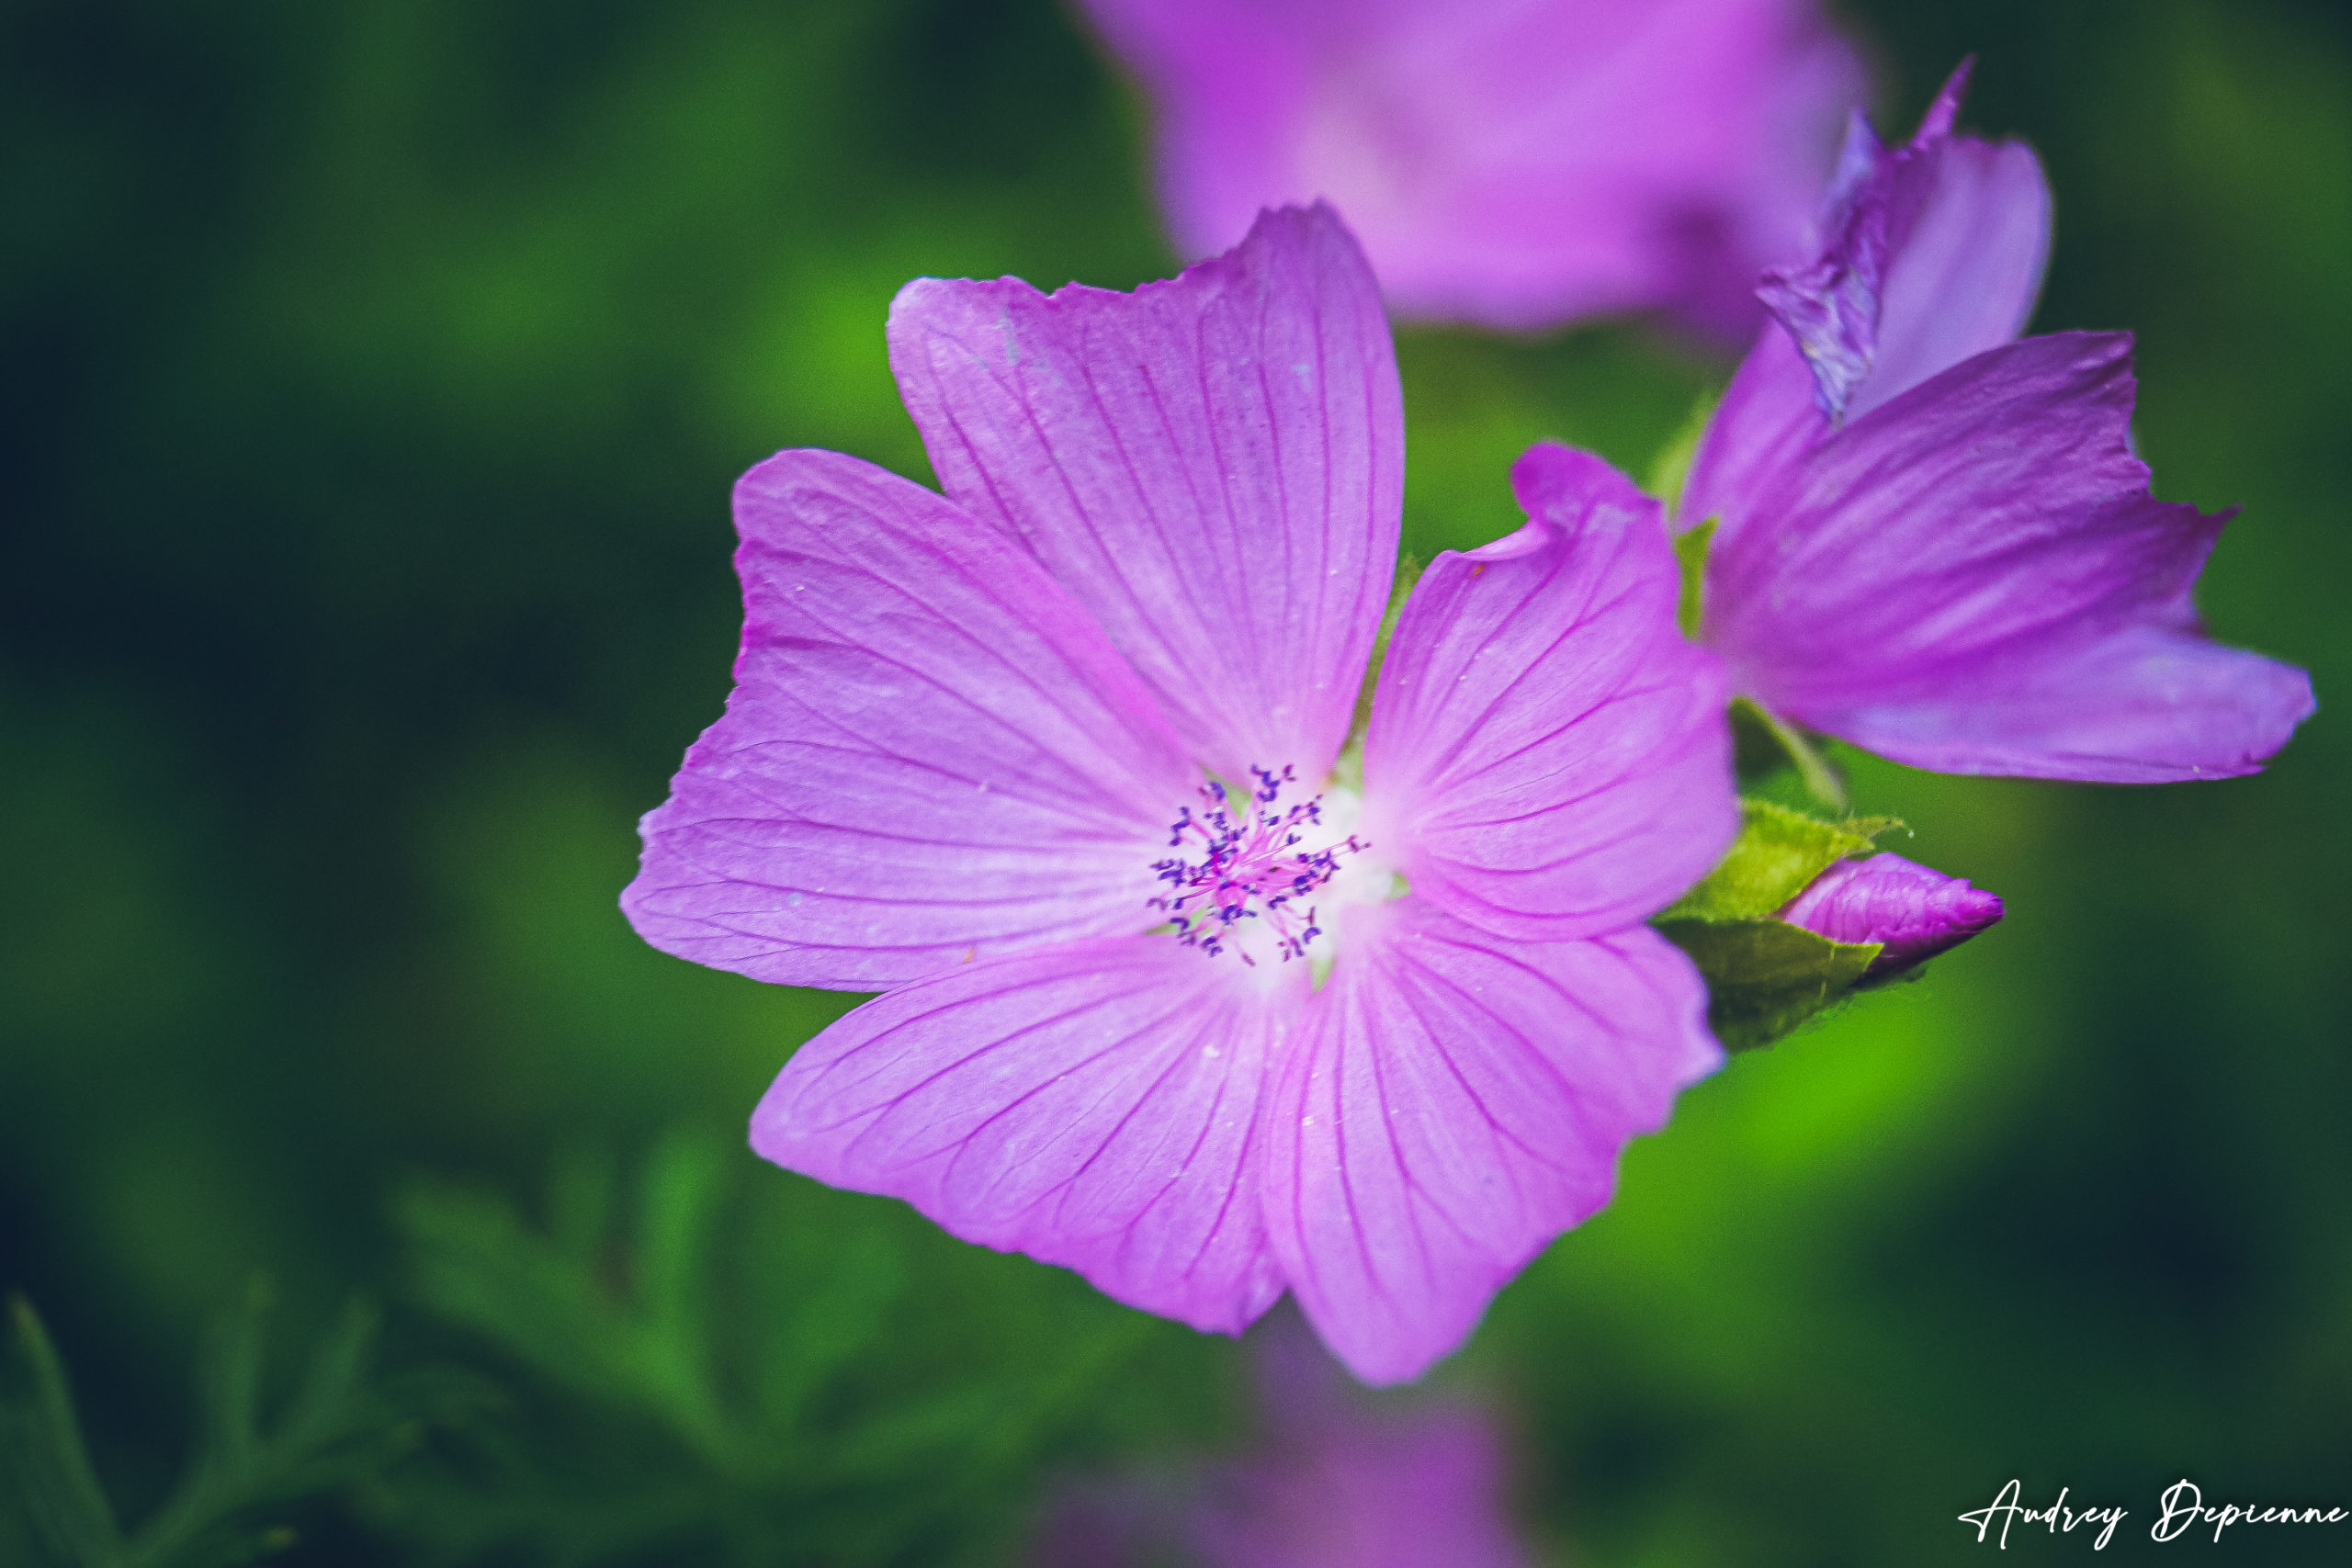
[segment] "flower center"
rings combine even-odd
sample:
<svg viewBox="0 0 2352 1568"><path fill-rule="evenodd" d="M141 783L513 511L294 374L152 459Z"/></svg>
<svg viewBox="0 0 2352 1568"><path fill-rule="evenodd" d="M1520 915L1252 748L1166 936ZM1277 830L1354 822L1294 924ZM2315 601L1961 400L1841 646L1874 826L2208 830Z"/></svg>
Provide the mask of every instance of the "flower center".
<svg viewBox="0 0 2352 1568"><path fill-rule="evenodd" d="M1152 866L1164 889L1148 904L1169 914L1177 940L1214 956L1231 950L1250 965L1270 947L1283 962L1301 957L1324 929L1317 924L1317 891L1340 874L1344 858L1357 855L1371 846L1327 821L1323 795L1318 794L1283 807L1280 797L1295 784L1294 768L1285 766L1280 773L1252 766L1253 788L1241 795L1215 781L1200 791L1201 806L1184 806L1170 828L1170 849L1178 852Z"/></svg>

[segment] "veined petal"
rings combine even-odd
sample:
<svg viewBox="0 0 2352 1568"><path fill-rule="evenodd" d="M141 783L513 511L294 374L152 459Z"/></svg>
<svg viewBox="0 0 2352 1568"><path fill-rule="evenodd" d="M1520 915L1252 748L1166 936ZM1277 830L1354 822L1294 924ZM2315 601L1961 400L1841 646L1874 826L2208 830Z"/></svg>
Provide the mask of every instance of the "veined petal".
<svg viewBox="0 0 2352 1568"><path fill-rule="evenodd" d="M1129 295L1073 286L1046 297L1023 283L918 280L902 290L890 314L891 363L948 495L1021 538L1126 654L1204 763L1233 779L1260 763L1321 778L1341 746L1392 578L1401 515L1402 412L1394 354L1375 285L1354 241L1328 207L1266 213L1238 250Z"/></svg>
<svg viewBox="0 0 2352 1568"><path fill-rule="evenodd" d="M1821 709L1808 721L1893 760L1932 771L2130 784L2181 782L2255 773L2317 708L2309 675L2302 670L2215 642L2190 630L2144 626L2127 628L1965 683L1956 679L1951 693L1893 703Z"/></svg>
<svg viewBox="0 0 2352 1568"><path fill-rule="evenodd" d="M1281 1294L1257 1204L1261 1107L1276 1039L1308 995L1305 964L1270 975L1212 959L1159 934L1062 944L952 969L869 1001L808 1043L788 1062L752 1116L752 1145L764 1157L836 1186L902 1198L957 1237L1073 1269L1114 1298L1204 1329L1237 1334Z"/></svg>
<svg viewBox="0 0 2352 1568"><path fill-rule="evenodd" d="M1995 144L1951 134L1970 68L1965 62L1950 79L1908 145L1883 150L1858 116L1823 218L1820 252L1807 265L1769 273L1758 294L1813 367L1816 405L1833 422L1859 416L1958 361L2009 341L2022 331L2041 286L2050 239L2050 197L2037 157L2021 143Z"/></svg>
<svg viewBox="0 0 2352 1568"><path fill-rule="evenodd" d="M1425 571L1399 617L1378 683L1365 749L1365 835L1420 895L1498 935L1542 941L1601 934L1645 919L1701 876L1737 833L1724 674L1712 654L1683 640L1674 620L1680 575L1656 502L1592 455L1547 445L1530 449L1513 473L1530 523L1510 536L1466 554L1443 553Z"/></svg>
<svg viewBox="0 0 2352 1568"><path fill-rule="evenodd" d="M1788 718L1922 766L2121 782L2250 772L2311 709L2301 673L2197 638L2188 593L2224 518L2151 499L2148 471L2126 445L2133 393L2128 334L2064 333L2028 340L1976 355L1850 423L1762 494L1745 530L1715 543L1707 575L1705 637L1730 660L1737 685Z"/></svg>
<svg viewBox="0 0 2352 1568"><path fill-rule="evenodd" d="M1811 264L1774 274L1760 291L1775 314L1738 371L1696 450L1677 519L1680 526L1719 517L1719 542L1743 526L1758 493L1842 421L1851 421L1967 357L2015 340L2030 317L2046 267L2051 236L2051 197L2037 156L2024 143L1990 141L1950 133L1966 67L1947 85L1912 143L1883 149L1858 115L1823 219L1822 247Z"/></svg>
<svg viewBox="0 0 2352 1568"><path fill-rule="evenodd" d="M1722 1054L1703 1026L1704 992L1688 959L1643 926L1595 940L1536 943L1498 942L1418 897L1347 911L1342 955L1288 1045L1269 1122L1266 1211L1271 1244L1293 1292L1320 1336L1362 1380L1381 1384L1412 1379L1468 1336L1494 1293L1552 1239L1603 1205L1611 1193L1618 1155L1632 1135L1662 1126L1677 1091L1718 1066Z"/></svg>
<svg viewBox="0 0 2352 1568"><path fill-rule="evenodd" d="M726 715L690 749L669 799L644 818L644 862L622 905L644 939L674 955L774 982L865 990L899 983L973 956L1076 936L1143 930L1170 804L1185 800L1200 776L1148 693L1087 616L1019 547L931 491L852 457L807 451L784 453L748 472L735 491L746 627Z"/></svg>
<svg viewBox="0 0 2352 1568"><path fill-rule="evenodd" d="M2025 330L2040 293L2051 249L2051 195L2037 154L2026 144L1955 137L1940 144L1930 164L1932 182L1906 241L1887 265L1880 308L1874 366L1846 408L1851 421L1966 358L2013 341Z"/></svg>

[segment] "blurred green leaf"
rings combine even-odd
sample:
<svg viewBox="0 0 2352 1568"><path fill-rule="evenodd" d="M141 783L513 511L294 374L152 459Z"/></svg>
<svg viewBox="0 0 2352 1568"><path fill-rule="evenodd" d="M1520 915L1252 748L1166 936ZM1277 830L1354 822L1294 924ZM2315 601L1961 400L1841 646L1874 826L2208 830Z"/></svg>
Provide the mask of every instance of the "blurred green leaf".
<svg viewBox="0 0 2352 1568"><path fill-rule="evenodd" d="M9 1300L14 1350L11 1384L0 1407L0 1455L14 1471L33 1523L58 1561L82 1568L100 1568L126 1561L119 1526L87 1457L64 1367L32 1306L20 1296Z"/></svg>
<svg viewBox="0 0 2352 1568"><path fill-rule="evenodd" d="M1040 1455L1161 1324L1105 1304L1091 1330L1063 1339L1042 1375L1012 1377L1007 1368L930 1368L889 1325L909 1276L901 1247L873 1230L801 1242L754 1198L775 1193L774 1172L752 1195L729 1175L729 1144L695 1133L673 1132L660 1139L629 1179L615 1184L608 1164L576 1157L559 1166L545 1231L529 1224L506 1200L447 1183L417 1183L396 1202L421 1303L482 1338L516 1372L513 1416L461 1434L446 1461L405 1475L382 1497L378 1521L452 1563L512 1554L568 1565L659 1558L737 1562L933 1561L949 1540L983 1541L977 1519L1001 1518ZM913 1474L927 1478L917 1498L903 1484Z"/></svg>
<svg viewBox="0 0 2352 1568"><path fill-rule="evenodd" d="M378 1325L374 1311L356 1301L319 1345L273 1428L262 1419L262 1391L266 1364L263 1328L271 1292L256 1281L242 1303L210 1325L197 1364L197 1444L178 1486L149 1522L126 1540L82 1445L65 1371L28 1303L12 1301L17 1383L0 1405L0 1454L16 1472L37 1527L57 1561L74 1568L235 1568L292 1546L295 1533L283 1524L253 1522L255 1513L289 1507L372 1477L415 1442L422 1418L449 1414L464 1397L465 1384L437 1378L413 1378L378 1387L366 1373Z"/></svg>

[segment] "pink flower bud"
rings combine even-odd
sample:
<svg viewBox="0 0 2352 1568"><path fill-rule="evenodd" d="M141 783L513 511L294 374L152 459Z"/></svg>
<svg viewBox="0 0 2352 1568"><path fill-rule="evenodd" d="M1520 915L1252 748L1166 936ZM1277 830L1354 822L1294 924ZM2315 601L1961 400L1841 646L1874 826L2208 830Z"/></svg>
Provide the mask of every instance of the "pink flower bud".
<svg viewBox="0 0 2352 1568"><path fill-rule="evenodd" d="M1884 949L1867 972L1871 977L1883 977L1912 967L1971 938L1998 921L2005 914L2002 900L1996 895L1894 854L1882 852L1866 859L1843 861L1830 866L1780 912L1780 919L1833 941L1850 943L1879 942Z"/></svg>

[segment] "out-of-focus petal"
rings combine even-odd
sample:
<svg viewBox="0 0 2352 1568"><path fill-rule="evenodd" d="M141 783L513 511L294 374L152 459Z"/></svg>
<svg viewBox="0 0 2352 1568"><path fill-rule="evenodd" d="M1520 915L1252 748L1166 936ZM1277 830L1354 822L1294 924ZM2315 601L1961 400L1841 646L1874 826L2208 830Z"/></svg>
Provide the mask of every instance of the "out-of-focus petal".
<svg viewBox="0 0 2352 1568"><path fill-rule="evenodd" d="M1589 942L1498 943L1419 897L1344 913L1341 955L1284 1051L1281 1080L1270 1108L1266 1207L1270 1241L1294 1293L1326 1343L1365 1382L1409 1380L1464 1340L1495 1292L1548 1242L1609 1200L1619 1153L1632 1135L1661 1126L1677 1092L1717 1066L1722 1054L1703 1026L1704 993L1688 959L1643 926Z"/></svg>
<svg viewBox="0 0 2352 1568"><path fill-rule="evenodd" d="M1442 554L1420 578L1397 623L1378 684L1365 749L1365 830L1374 846L1425 897L1482 928L1513 938L1554 940L1620 930L1656 912L1704 873L1737 832L1723 673L1713 656L1681 638L1674 619L1680 576L1656 502L1592 455L1547 445L1530 449L1514 469L1514 485L1531 521L1513 536L1466 554Z"/></svg>
<svg viewBox="0 0 2352 1568"><path fill-rule="evenodd" d="M954 968L867 1002L801 1048L781 1073L752 1117L752 1145L764 1157L836 1186L902 1198L957 1237L1073 1269L1114 1298L1204 1329L1237 1334L1281 1294L1257 1202L1261 1109L1277 1038L1307 997L1306 964L1271 973L1214 959L1157 934L1064 944Z"/></svg>
<svg viewBox="0 0 2352 1568"><path fill-rule="evenodd" d="M1761 268L1794 256L1846 108L1867 93L1860 61L1808 0L1278 0L1255 6L1187 0L1086 0L1104 37L1140 75L1157 101L1161 193L1180 243L1197 254L1231 243L1262 206L1320 196L1334 201L1363 238L1389 298L1401 311L1513 328L1540 327L1600 310L1666 307L1712 329L1744 332L1758 315L1749 289Z"/></svg>
<svg viewBox="0 0 2352 1568"><path fill-rule="evenodd" d="M749 471L735 491L747 619L726 715L690 749L669 799L644 818L644 863L622 901L639 933L664 952L766 981L870 990L1022 944L1142 929L1170 812L1188 800L1199 776L1148 694L1082 611L1018 547L923 488L844 456L786 452Z"/></svg>
<svg viewBox="0 0 2352 1568"><path fill-rule="evenodd" d="M2121 782L2247 772L2277 747L2310 706L2301 674L2198 639L2188 594L2223 519L2150 498L2148 471L2126 445L2133 390L2128 334L2066 333L2028 340L1974 356L1846 426L1756 501L1749 526L1716 543L1708 571L1704 633L1730 661L1737 686L1787 718L1923 766Z"/></svg>
<svg viewBox="0 0 2352 1568"><path fill-rule="evenodd" d="M1318 1435L1303 1452L1268 1456L1255 1465L1230 1470L1220 1494L1201 1509L1191 1533L1214 1568L1522 1568L1528 1560L1512 1537L1501 1496L1505 1468L1501 1447L1489 1421L1470 1408L1439 1406L1383 1423L1365 1416Z"/></svg>
<svg viewBox="0 0 2352 1568"><path fill-rule="evenodd" d="M1949 694L1822 711L1814 719L1826 730L1894 760L1931 771L2129 784L2181 782L2256 773L2317 707L2305 671L2215 642L2187 628L2135 626L1965 682L1956 678Z"/></svg>
<svg viewBox="0 0 2352 1568"><path fill-rule="evenodd" d="M2001 919L2005 908L1998 896L1893 853L1882 852L1863 859L1833 863L1781 911L1781 919L1837 942L1882 944L1883 951L1869 967L1870 976L1886 976L1907 969L1982 932Z"/></svg>
<svg viewBox="0 0 2352 1568"><path fill-rule="evenodd" d="M1019 281L916 281L902 290L890 313L890 355L904 397L948 494L979 516L1003 524L1097 619L1154 691L1203 761L1231 778L1256 763L1320 778L1342 743L1393 574L1401 514L1402 412L1393 347L1375 287L1355 242L1327 207L1267 213L1236 251L1128 295L1072 285L1048 297Z"/></svg>

